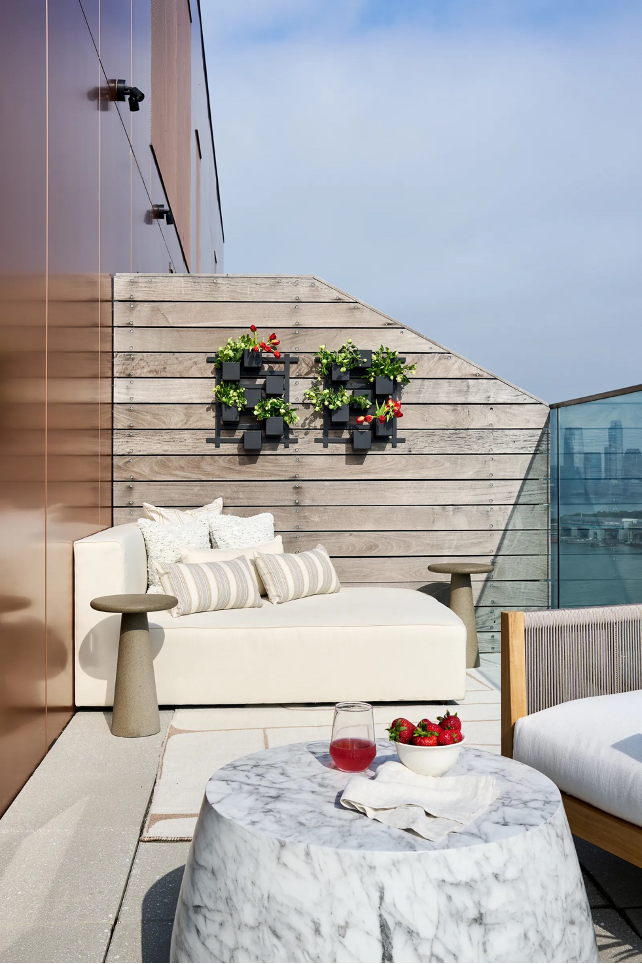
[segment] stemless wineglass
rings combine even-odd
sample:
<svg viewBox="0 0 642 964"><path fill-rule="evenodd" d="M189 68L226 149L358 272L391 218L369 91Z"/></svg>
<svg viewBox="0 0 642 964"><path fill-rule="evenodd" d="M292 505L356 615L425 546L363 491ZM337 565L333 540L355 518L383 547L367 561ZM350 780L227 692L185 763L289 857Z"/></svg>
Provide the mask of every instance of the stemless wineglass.
<svg viewBox="0 0 642 964"><path fill-rule="evenodd" d="M374 722L372 705L364 702L344 702L336 705L335 709L330 748L330 754L338 769L350 772L357 772L366 770L376 755L376 745L374 735Z"/></svg>

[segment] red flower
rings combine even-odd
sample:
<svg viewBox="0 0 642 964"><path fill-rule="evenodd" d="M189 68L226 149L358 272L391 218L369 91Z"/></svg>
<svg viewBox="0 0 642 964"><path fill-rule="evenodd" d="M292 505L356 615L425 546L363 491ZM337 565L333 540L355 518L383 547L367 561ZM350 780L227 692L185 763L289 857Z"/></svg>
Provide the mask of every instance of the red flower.
<svg viewBox="0 0 642 964"><path fill-rule="evenodd" d="M357 424L363 424L365 420L365 416L358 416L356 419Z"/></svg>
<svg viewBox="0 0 642 964"><path fill-rule="evenodd" d="M265 341L259 343L260 347L264 350L268 350L268 347Z"/></svg>
<svg viewBox="0 0 642 964"><path fill-rule="evenodd" d="M275 349L273 353L275 358L278 359L282 356L281 355L280 351L276 350Z"/></svg>
<svg viewBox="0 0 642 964"><path fill-rule="evenodd" d="M276 338L276 333L271 333L268 337L268 341L274 341Z"/></svg>
<svg viewBox="0 0 642 964"><path fill-rule="evenodd" d="M365 418L366 423L368 423L368 424L373 420L373 416L371 415L366 415Z"/></svg>
<svg viewBox="0 0 642 964"><path fill-rule="evenodd" d="M403 413L400 411L399 410L396 414L396 417L399 418L403 417Z"/></svg>
<svg viewBox="0 0 642 964"><path fill-rule="evenodd" d="M252 332L256 332L257 330L257 326L251 324L250 329Z"/></svg>
<svg viewBox="0 0 642 964"><path fill-rule="evenodd" d="M271 343L276 346L280 344L280 340L275 338L270 338Z"/></svg>
<svg viewBox="0 0 642 964"><path fill-rule="evenodd" d="M251 350L256 353L260 352L260 348L258 345L254 345Z"/></svg>
<svg viewBox="0 0 642 964"><path fill-rule="evenodd" d="M379 418L380 423L384 424L386 420L385 416L384 415L380 415Z"/></svg>

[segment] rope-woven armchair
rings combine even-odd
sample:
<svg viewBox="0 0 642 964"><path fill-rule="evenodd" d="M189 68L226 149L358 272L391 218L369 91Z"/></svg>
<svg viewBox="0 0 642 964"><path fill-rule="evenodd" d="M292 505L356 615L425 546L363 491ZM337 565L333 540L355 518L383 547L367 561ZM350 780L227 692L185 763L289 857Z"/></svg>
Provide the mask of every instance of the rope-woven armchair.
<svg viewBox="0 0 642 964"><path fill-rule="evenodd" d="M502 612L502 672L501 683L502 723L501 742L503 755L512 757L515 725L518 720L540 710L587 697L624 693L642 689L642 605L622 606L530 612ZM610 814L563 791L562 797L571 829L578 836L642 868L642 827Z"/></svg>

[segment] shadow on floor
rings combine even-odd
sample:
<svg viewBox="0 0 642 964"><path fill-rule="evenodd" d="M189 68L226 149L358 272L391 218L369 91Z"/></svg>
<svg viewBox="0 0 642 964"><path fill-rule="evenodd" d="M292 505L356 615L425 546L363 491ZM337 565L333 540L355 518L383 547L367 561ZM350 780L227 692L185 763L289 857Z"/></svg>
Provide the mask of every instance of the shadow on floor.
<svg viewBox="0 0 642 964"><path fill-rule="evenodd" d="M150 887L143 900L141 927L141 962L169 962L171 937L174 915L184 871L184 865L166 874Z"/></svg>

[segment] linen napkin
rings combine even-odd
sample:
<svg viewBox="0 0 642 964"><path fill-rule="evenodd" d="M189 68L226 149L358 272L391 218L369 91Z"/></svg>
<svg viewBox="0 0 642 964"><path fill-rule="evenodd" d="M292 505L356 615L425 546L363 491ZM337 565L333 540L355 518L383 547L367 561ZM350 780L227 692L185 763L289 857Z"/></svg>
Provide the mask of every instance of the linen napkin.
<svg viewBox="0 0 642 964"><path fill-rule="evenodd" d="M363 813L369 818L399 829L410 830L428 840L439 841L450 832L462 831L489 807L499 795L494 777L490 775L474 776L430 777L418 775L397 761L388 761L379 768L373 780L358 774L350 778L340 799L342 806Z"/></svg>

